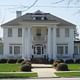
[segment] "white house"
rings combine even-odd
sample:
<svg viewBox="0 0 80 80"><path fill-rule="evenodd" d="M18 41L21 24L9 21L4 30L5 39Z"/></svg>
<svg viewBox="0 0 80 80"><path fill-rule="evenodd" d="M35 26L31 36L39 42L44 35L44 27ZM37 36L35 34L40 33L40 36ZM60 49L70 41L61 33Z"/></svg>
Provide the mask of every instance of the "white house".
<svg viewBox="0 0 80 80"><path fill-rule="evenodd" d="M3 29L3 37L4 49L4 53L3 53L5 58L21 58L29 60L32 58L48 58L49 60L53 59L64 58L73 58L74 50L74 35L75 37L74 33L76 28L76 25L73 24L60 18L53 15L49 13L44 13L39 10L33 13L26 13L25 15L21 15L21 12L19 11L17 11L17 18L13 20L1 25Z"/></svg>

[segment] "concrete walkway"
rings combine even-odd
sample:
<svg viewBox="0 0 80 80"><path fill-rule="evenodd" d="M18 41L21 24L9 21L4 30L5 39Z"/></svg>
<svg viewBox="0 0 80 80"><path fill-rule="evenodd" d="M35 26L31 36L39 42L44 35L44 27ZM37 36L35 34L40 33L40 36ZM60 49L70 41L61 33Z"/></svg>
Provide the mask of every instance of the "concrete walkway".
<svg viewBox="0 0 80 80"><path fill-rule="evenodd" d="M35 65L37 68L33 68L32 70L33 72L37 72L38 73L38 77L41 78L45 78L58 77L53 73L57 71L53 68L52 69L52 65L39 64L35 64L31 65L34 67ZM44 68L42 68L42 67L43 67ZM49 69L49 67L50 67L50 68ZM38 68L38 67L39 67L39 68ZM41 67L41 68L40 68L40 67Z"/></svg>

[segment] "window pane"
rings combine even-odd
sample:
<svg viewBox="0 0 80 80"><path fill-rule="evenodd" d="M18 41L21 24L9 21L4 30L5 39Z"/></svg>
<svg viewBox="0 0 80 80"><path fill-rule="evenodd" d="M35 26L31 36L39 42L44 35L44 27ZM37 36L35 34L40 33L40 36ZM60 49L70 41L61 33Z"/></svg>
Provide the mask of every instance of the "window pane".
<svg viewBox="0 0 80 80"><path fill-rule="evenodd" d="M64 53L63 46L57 46L57 54L63 54Z"/></svg>
<svg viewBox="0 0 80 80"><path fill-rule="evenodd" d="M8 28L8 37L12 37L12 28Z"/></svg>
<svg viewBox="0 0 80 80"><path fill-rule="evenodd" d="M80 53L80 45L79 47L79 55Z"/></svg>
<svg viewBox="0 0 80 80"><path fill-rule="evenodd" d="M0 54L3 54L3 46L4 45L0 44Z"/></svg>
<svg viewBox="0 0 80 80"><path fill-rule="evenodd" d="M69 37L69 28L65 28L65 37Z"/></svg>
<svg viewBox="0 0 80 80"><path fill-rule="evenodd" d="M12 46L9 46L9 53L12 54Z"/></svg>
<svg viewBox="0 0 80 80"><path fill-rule="evenodd" d="M41 20L41 17L36 17L36 20Z"/></svg>
<svg viewBox="0 0 80 80"><path fill-rule="evenodd" d="M20 54L20 46L14 46L14 54Z"/></svg>
<svg viewBox="0 0 80 80"><path fill-rule="evenodd" d="M68 54L68 46L65 46L65 54Z"/></svg>
<svg viewBox="0 0 80 80"><path fill-rule="evenodd" d="M59 37L60 37L60 29L58 27L56 30L56 36Z"/></svg>
<svg viewBox="0 0 80 80"><path fill-rule="evenodd" d="M18 37L22 37L22 28L18 28Z"/></svg>
<svg viewBox="0 0 80 80"><path fill-rule="evenodd" d="M78 46L74 46L74 54L78 54Z"/></svg>

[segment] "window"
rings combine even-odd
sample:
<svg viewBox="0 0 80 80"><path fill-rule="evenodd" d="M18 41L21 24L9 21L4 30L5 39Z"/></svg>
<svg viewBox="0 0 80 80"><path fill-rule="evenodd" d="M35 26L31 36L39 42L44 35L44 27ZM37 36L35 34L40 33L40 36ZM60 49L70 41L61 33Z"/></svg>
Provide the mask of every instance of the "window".
<svg viewBox="0 0 80 80"><path fill-rule="evenodd" d="M18 28L18 37L22 37L22 28Z"/></svg>
<svg viewBox="0 0 80 80"><path fill-rule="evenodd" d="M36 34L37 36L41 36L41 29L39 29L41 28L37 29Z"/></svg>
<svg viewBox="0 0 80 80"><path fill-rule="evenodd" d="M68 54L68 46L65 46L65 54Z"/></svg>
<svg viewBox="0 0 80 80"><path fill-rule="evenodd" d="M80 45L79 47L79 55L80 53Z"/></svg>
<svg viewBox="0 0 80 80"><path fill-rule="evenodd" d="M9 46L9 53L12 54L12 46Z"/></svg>
<svg viewBox="0 0 80 80"><path fill-rule="evenodd" d="M57 46L57 53L59 54L63 54L64 52L63 46Z"/></svg>
<svg viewBox="0 0 80 80"><path fill-rule="evenodd" d="M69 37L69 28L65 28L65 37Z"/></svg>
<svg viewBox="0 0 80 80"><path fill-rule="evenodd" d="M0 44L0 55L3 55L3 46L4 45Z"/></svg>
<svg viewBox="0 0 80 80"><path fill-rule="evenodd" d="M14 54L20 54L20 46L14 46Z"/></svg>
<svg viewBox="0 0 80 80"><path fill-rule="evenodd" d="M59 55L64 54L68 54L68 45L63 45L65 44L61 45L57 45L57 54L61 54Z"/></svg>
<svg viewBox="0 0 80 80"><path fill-rule="evenodd" d="M8 28L8 37L12 37L12 28Z"/></svg>
<svg viewBox="0 0 80 80"><path fill-rule="evenodd" d="M78 46L74 46L74 54L78 54Z"/></svg>
<svg viewBox="0 0 80 80"><path fill-rule="evenodd" d="M36 20L42 20L42 17L36 17Z"/></svg>
<svg viewBox="0 0 80 80"><path fill-rule="evenodd" d="M16 54L21 54L21 44L11 44L9 47L9 54L18 55Z"/></svg>
<svg viewBox="0 0 80 80"><path fill-rule="evenodd" d="M59 37L60 37L60 29L58 27L56 30L56 36Z"/></svg>

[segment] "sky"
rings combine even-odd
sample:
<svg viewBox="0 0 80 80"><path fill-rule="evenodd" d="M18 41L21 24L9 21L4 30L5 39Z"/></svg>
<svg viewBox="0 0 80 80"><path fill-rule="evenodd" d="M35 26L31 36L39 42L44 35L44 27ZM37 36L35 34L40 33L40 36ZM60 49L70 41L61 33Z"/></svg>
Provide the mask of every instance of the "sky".
<svg viewBox="0 0 80 80"><path fill-rule="evenodd" d="M80 34L80 2L76 2L80 0L69 0L73 2L67 3L70 1L68 0L64 0L64 2L59 3L55 3L62 0L38 0L34 6L32 6L35 1L36 0L0 0L0 25L13 19L16 18L16 11L22 11L22 15L23 14L31 12L35 12L36 10L40 10L44 12L50 13L63 19L73 23L73 24L77 25L77 30L79 34ZM3 37L3 30L0 26L0 37ZM80 39L80 35L79 36Z"/></svg>

